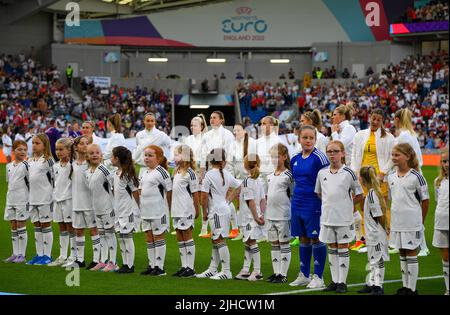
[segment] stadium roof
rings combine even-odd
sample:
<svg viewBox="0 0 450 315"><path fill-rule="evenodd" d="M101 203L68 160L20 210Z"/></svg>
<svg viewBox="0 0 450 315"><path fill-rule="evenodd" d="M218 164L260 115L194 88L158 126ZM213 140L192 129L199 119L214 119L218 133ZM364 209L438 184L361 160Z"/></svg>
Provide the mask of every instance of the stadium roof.
<svg viewBox="0 0 450 315"><path fill-rule="evenodd" d="M212 3L223 2L233 0L75 0L71 1L65 0L0 0L0 18L3 24L11 24L36 13L40 11L44 11L56 13L67 13L66 8L67 2L74 2L78 4L80 9L81 18L93 18L116 17L126 15L132 15L147 14L153 12L172 9L177 9L185 7L199 6Z"/></svg>

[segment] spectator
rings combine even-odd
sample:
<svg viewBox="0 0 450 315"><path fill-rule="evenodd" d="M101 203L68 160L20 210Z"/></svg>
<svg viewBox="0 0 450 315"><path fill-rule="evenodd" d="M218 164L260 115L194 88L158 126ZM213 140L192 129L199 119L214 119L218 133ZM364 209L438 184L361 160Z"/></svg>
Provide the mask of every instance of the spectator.
<svg viewBox="0 0 450 315"><path fill-rule="evenodd" d="M55 160L58 161L58 159L56 155L55 146L56 142L60 137L61 139L61 134L56 127L56 121L55 119L51 119L49 123L49 127L45 132L47 135L50 141L50 146L52 154Z"/></svg>

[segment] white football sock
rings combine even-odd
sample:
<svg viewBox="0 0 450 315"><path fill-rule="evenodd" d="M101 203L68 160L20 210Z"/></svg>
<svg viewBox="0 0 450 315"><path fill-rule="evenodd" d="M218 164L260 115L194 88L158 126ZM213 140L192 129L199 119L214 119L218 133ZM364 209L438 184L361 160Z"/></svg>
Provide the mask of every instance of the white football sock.
<svg viewBox="0 0 450 315"><path fill-rule="evenodd" d="M42 228L42 233L43 247L44 255L51 257L51 253L53 242L53 236L52 227L50 226L51 227Z"/></svg>
<svg viewBox="0 0 450 315"><path fill-rule="evenodd" d="M281 265L280 272L282 276L287 276L287 273L290 265L291 257L291 248L289 243L284 243L286 244L280 244L281 260Z"/></svg>
<svg viewBox="0 0 450 315"><path fill-rule="evenodd" d="M383 287L385 271L385 267L384 262L382 259L376 264L375 268L374 283L374 285L379 287Z"/></svg>
<svg viewBox="0 0 450 315"><path fill-rule="evenodd" d="M443 272L445 283L446 289L448 292L449 288L449 263L448 261L446 262L442 260L443 268Z"/></svg>
<svg viewBox="0 0 450 315"><path fill-rule="evenodd" d="M107 243L107 244L109 251L109 261L113 263L114 264L116 264L117 256L117 240L115 236L115 233L114 228L112 228L105 231L105 236Z"/></svg>
<svg viewBox="0 0 450 315"><path fill-rule="evenodd" d="M66 231L61 231L59 236L60 246L60 257L62 257L67 260L69 241L69 233Z"/></svg>
<svg viewBox="0 0 450 315"><path fill-rule="evenodd" d="M91 237L93 249L93 262L98 263L100 259L101 249L100 241L100 237L99 235L98 235L91 236Z"/></svg>
<svg viewBox="0 0 450 315"><path fill-rule="evenodd" d="M17 230L11 230L11 236L12 244L13 254L14 256L18 256L19 254L18 237L18 233Z"/></svg>
<svg viewBox="0 0 450 315"><path fill-rule="evenodd" d="M417 256L407 256L406 258L408 277L408 286L406 286L412 290L412 291L416 291L416 287L419 270L419 267L418 260Z"/></svg>
<svg viewBox="0 0 450 315"><path fill-rule="evenodd" d="M349 249L347 248L338 249L339 269L339 283L346 283L350 262L349 253Z"/></svg>
<svg viewBox="0 0 450 315"><path fill-rule="evenodd" d="M135 252L135 248L133 238L133 233L129 233L124 235L125 254L126 254L127 258L127 266L131 268L132 267L134 266Z"/></svg>
<svg viewBox="0 0 450 315"><path fill-rule="evenodd" d="M194 270L195 256L195 249L196 251L194 240L192 239L190 239L186 241L185 240L186 258L187 256L186 261L187 267L188 267L193 270Z"/></svg>
<svg viewBox="0 0 450 315"><path fill-rule="evenodd" d="M36 250L36 255L38 256L42 256L44 255L43 240L42 231L41 227L34 227L34 231Z"/></svg>
<svg viewBox="0 0 450 315"><path fill-rule="evenodd" d="M332 278L332 282L337 283L339 283L339 260L338 251L336 248L332 248L328 247L328 256L330 269Z"/></svg>
<svg viewBox="0 0 450 315"><path fill-rule="evenodd" d="M22 227L17 229L18 237L18 243L19 251L19 255L22 255L24 258L26 253L27 243L28 237L26 227Z"/></svg>
<svg viewBox="0 0 450 315"><path fill-rule="evenodd" d="M224 242L217 244L220 260L220 261L222 265L222 272L230 272L230 255L228 247L226 243Z"/></svg>
<svg viewBox="0 0 450 315"><path fill-rule="evenodd" d="M166 244L165 239L160 239L162 240L155 240L155 245L156 267L157 265L160 269L164 270L164 264L166 252Z"/></svg>
<svg viewBox="0 0 450 315"><path fill-rule="evenodd" d="M402 277L402 281L403 287L408 287L408 271L406 257L400 256L400 264Z"/></svg>
<svg viewBox="0 0 450 315"><path fill-rule="evenodd" d="M250 246L246 244L244 244L244 261L242 271L249 273L250 268L252 259L251 251L250 250Z"/></svg>
<svg viewBox="0 0 450 315"><path fill-rule="evenodd" d="M181 266L183 267L187 267L187 254L186 250L185 243L184 241L178 241L179 255L180 253Z"/></svg>
<svg viewBox="0 0 450 315"><path fill-rule="evenodd" d="M273 270L276 275L280 274L281 266L281 256L280 245L278 244L276 245L272 244L271 249L271 255Z"/></svg>
<svg viewBox="0 0 450 315"><path fill-rule="evenodd" d="M82 236L77 236L76 239L76 249L77 261L82 262L84 262L84 255L85 241L85 237L84 235Z"/></svg>
<svg viewBox="0 0 450 315"><path fill-rule="evenodd" d="M257 273L261 273L261 266L260 251L258 245L259 244L255 244L250 246L250 252L251 252L254 265L253 266L253 271Z"/></svg>
<svg viewBox="0 0 450 315"><path fill-rule="evenodd" d="M106 263L108 260L108 246L104 229L98 229L100 240L100 252L101 252L99 261L102 263Z"/></svg>

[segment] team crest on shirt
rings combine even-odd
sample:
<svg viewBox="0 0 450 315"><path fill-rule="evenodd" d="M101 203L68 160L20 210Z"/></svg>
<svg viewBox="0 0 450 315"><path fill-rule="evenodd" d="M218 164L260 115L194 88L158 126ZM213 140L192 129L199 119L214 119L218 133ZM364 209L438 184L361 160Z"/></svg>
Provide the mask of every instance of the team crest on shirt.
<svg viewBox="0 0 450 315"><path fill-rule="evenodd" d="M317 235L318 233L315 229L312 233L312 235Z"/></svg>
<svg viewBox="0 0 450 315"><path fill-rule="evenodd" d="M327 178L325 176L324 181L327 181Z"/></svg>

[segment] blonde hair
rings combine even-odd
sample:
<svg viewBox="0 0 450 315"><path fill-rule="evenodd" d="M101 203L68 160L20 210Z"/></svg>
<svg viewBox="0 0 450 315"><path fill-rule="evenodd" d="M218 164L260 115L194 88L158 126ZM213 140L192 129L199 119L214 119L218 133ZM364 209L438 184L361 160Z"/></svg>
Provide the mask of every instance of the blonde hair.
<svg viewBox="0 0 450 315"><path fill-rule="evenodd" d="M411 133L412 135L416 134L413 128L412 123L412 115L411 111L408 108L404 108L399 110L395 113L395 118L399 119L400 128L398 129L405 129Z"/></svg>
<svg viewBox="0 0 450 315"><path fill-rule="evenodd" d="M290 170L290 159L289 152L287 147L281 143L277 143L279 144L276 144L271 147L269 152L278 154L278 156L285 156L287 157L284 163L284 167L289 170Z"/></svg>
<svg viewBox="0 0 450 315"><path fill-rule="evenodd" d="M260 165L260 159L258 155L253 153L251 153L244 157L244 166L246 170L248 170L250 178L255 179L259 178L260 173L260 169L259 171Z"/></svg>
<svg viewBox="0 0 450 315"><path fill-rule="evenodd" d="M341 115L345 116L346 121L347 120L351 120L353 115L354 107L353 109L353 104L350 102L345 105L341 105L336 108L335 111Z"/></svg>
<svg viewBox="0 0 450 315"><path fill-rule="evenodd" d="M312 124L316 129L320 129L322 126L322 119L320 111L317 109L312 110L314 111L308 111L303 113L303 116L312 122Z"/></svg>
<svg viewBox="0 0 450 315"><path fill-rule="evenodd" d="M45 133L38 133L32 138L38 138L44 145L44 150L43 154L46 160L47 160L53 157L51 152L50 141L48 137Z"/></svg>
<svg viewBox="0 0 450 315"><path fill-rule="evenodd" d="M208 129L207 128L207 122L205 116L201 113L191 119L191 123L192 121L196 121L200 123L201 127L201 133L205 133Z"/></svg>
<svg viewBox="0 0 450 315"><path fill-rule="evenodd" d="M446 154L448 155L449 153L449 148L447 147L443 149L440 151L441 159L439 175L436 179L435 183L436 185L436 187L440 187L441 183L444 178L448 178L448 172L447 170L447 175L443 167L442 162L442 156Z"/></svg>
<svg viewBox="0 0 450 315"><path fill-rule="evenodd" d="M408 161L407 162L408 167L409 167L418 171L419 171L419 164L416 153L415 152L411 145L407 143L400 143L402 144L398 144L393 147L392 151L397 151L409 157Z"/></svg>
<svg viewBox="0 0 450 315"><path fill-rule="evenodd" d="M360 170L360 176L362 180L363 185L370 189L373 189L379 200L383 215L385 215L387 210L387 205L385 200L382 194L381 189L380 183L377 177L375 168L372 166L363 166Z"/></svg>
<svg viewBox="0 0 450 315"><path fill-rule="evenodd" d="M337 145L343 153L343 156L341 160L342 164L346 164L345 153L345 148L344 143L338 140L332 140L327 144L326 149L327 151L328 149L328 147L333 144Z"/></svg>
<svg viewBox="0 0 450 315"><path fill-rule="evenodd" d="M178 145L175 150L180 154L182 154L182 161L180 165L176 167L175 172L178 172L178 170L182 170L182 175L186 174L188 168L190 168L194 171L196 171L196 161L194 160L193 151L188 145Z"/></svg>
<svg viewBox="0 0 450 315"><path fill-rule="evenodd" d="M95 148L93 147L100 149L101 154L102 153L101 148L98 144L92 143L93 144L89 144L87 148L88 151L90 147L91 148ZM87 154L86 158L87 164L88 162L89 167L92 167L91 160L90 162L89 157ZM102 160L103 162L103 159Z"/></svg>

